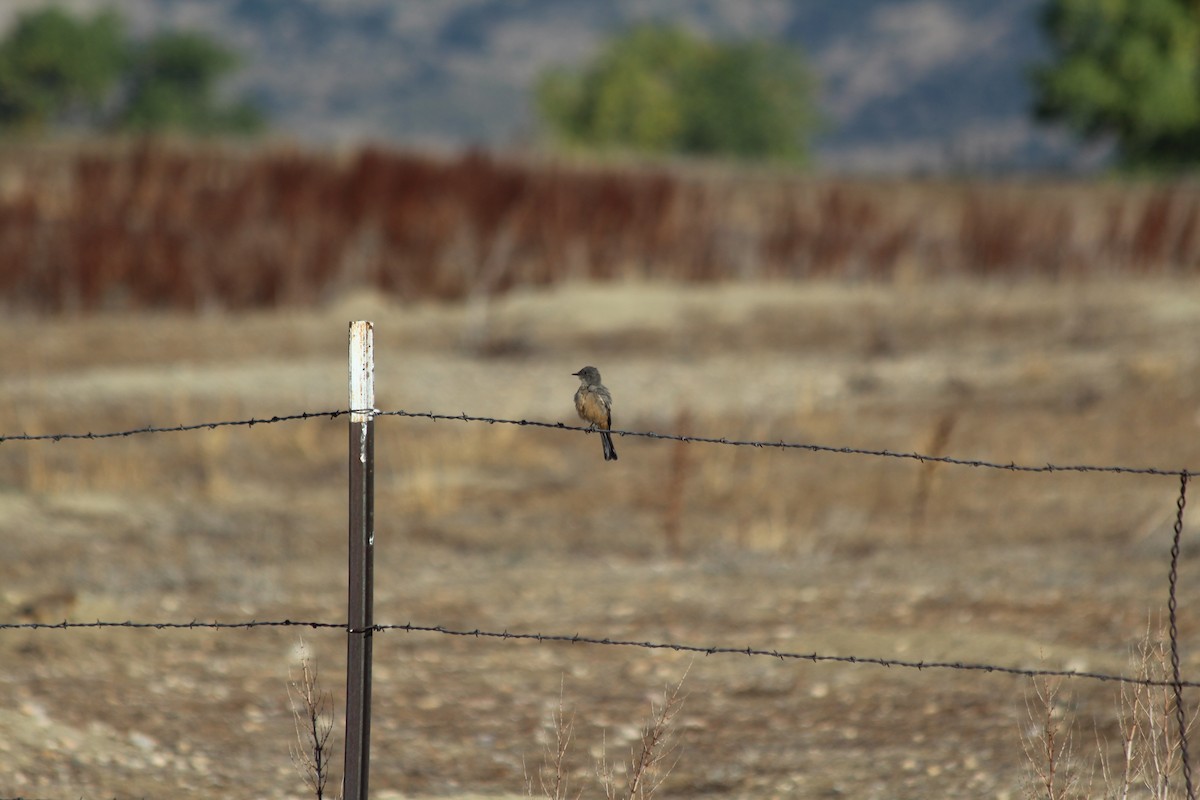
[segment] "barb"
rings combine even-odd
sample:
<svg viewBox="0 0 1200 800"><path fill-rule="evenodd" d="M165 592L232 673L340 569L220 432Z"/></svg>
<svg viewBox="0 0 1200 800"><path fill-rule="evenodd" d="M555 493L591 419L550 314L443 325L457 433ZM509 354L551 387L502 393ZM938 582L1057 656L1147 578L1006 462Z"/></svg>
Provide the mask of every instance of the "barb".
<svg viewBox="0 0 1200 800"><path fill-rule="evenodd" d="M1178 566L1189 473L1185 471L1180 476L1180 488L1177 503L1177 511L1173 531L1169 577L1169 598L1168 602L1169 620L1170 656L1176 716L1179 730L1180 752L1187 796L1191 800L1196 798L1193 783L1189 751L1185 708L1183 694L1184 683L1181 679L1180 657L1178 642L1177 611L1177 596Z"/></svg>
<svg viewBox="0 0 1200 800"><path fill-rule="evenodd" d="M1179 476L1183 470L1178 468L1136 467L1113 465L1070 464L1066 465L1046 464L1042 465L1009 463L878 449L870 449L797 442L743 440L612 429L611 435L635 437L683 442L774 449L796 449L814 452L891 458L913 460L923 463L942 463L959 466L1031 473L1076 472L1089 472L1169 476ZM396 416L425 419L539 427L570 431L595 432L589 427L537 421L494 418L468 415L464 413L455 415L399 410L376 412L378 416Z"/></svg>
<svg viewBox="0 0 1200 800"><path fill-rule="evenodd" d="M149 425L139 428L113 432L97 433L73 433L0 435L0 443L12 441L47 441L56 442L64 440L95 440L117 438L146 434L172 433L214 429L224 427L265 425L285 422L318 418L334 418L351 413L347 410L330 410L332 411L304 412L287 415L279 415L266 418L253 418L238 420L207 422L160 427Z"/></svg>
<svg viewBox="0 0 1200 800"><path fill-rule="evenodd" d="M464 630L413 624L381 624L362 629L351 628L344 622L299 621L286 619L277 621L211 622L152 622L114 621L38 623L0 623L0 630L62 630L96 628L121 628L167 630L215 629L220 630L268 627L305 627L315 629L336 629L350 633L377 632L435 633L447 636L547 643L576 644L675 651L705 655L734 655L800 661L869 665L923 670L949 670L1003 674L1024 677L1062 677L1158 687L1200 688L1200 682L1160 680L1086 671L1020 668L1001 665L955 661L919 661L873 657L790 652L757 647L702 646L679 643L628 640L572 634L518 633L478 629Z"/></svg>

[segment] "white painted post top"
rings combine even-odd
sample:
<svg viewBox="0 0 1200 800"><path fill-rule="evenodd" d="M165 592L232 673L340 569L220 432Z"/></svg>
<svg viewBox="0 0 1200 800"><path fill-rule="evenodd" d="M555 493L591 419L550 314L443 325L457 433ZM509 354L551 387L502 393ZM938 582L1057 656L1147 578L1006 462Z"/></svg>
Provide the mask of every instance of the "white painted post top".
<svg viewBox="0 0 1200 800"><path fill-rule="evenodd" d="M369 321L354 321L349 324L349 406L352 422L363 422L373 419L375 403L373 347L373 323Z"/></svg>

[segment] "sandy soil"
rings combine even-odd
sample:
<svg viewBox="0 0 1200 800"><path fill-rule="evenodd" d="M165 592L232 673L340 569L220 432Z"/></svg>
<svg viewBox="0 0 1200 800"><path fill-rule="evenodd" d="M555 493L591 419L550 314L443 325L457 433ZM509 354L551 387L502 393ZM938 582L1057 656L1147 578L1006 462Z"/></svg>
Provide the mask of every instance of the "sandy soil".
<svg viewBox="0 0 1200 800"><path fill-rule="evenodd" d="M372 296L344 297L323 310L235 316L134 316L0 321L0 433L94 432L344 407L346 320L374 319L379 407L573 423L571 371L594 363L615 395L617 428L941 454L998 461L1200 468L1195 442L1200 384L1200 284L1127 280L1078 284L663 286L578 287L465 307L396 307ZM1131 673L1130 652L1164 611L1177 478L1075 473L1032 475L883 458L617 438L620 462L604 464L596 437L548 429L383 417L377 428L376 621L909 660ZM385 632L375 639L373 797L522 795L542 763L548 721L561 704L573 721L570 796L603 797L595 764L624 762L664 688L685 680L661 797L1022 797L1028 777L1031 681L1009 675L666 651ZM9 621L342 619L345 613L346 421L317 420L99 441L0 443L0 616ZM288 754L295 738L286 684L296 674L297 630L77 630L0 630L0 797L310 797ZM1075 730L1071 768L1119 750L1120 686L1073 679L1062 684L1052 719ZM1179 607L1184 669L1200 675L1195 535L1186 527ZM302 633L338 710L335 745L340 747L344 634L321 630Z"/></svg>

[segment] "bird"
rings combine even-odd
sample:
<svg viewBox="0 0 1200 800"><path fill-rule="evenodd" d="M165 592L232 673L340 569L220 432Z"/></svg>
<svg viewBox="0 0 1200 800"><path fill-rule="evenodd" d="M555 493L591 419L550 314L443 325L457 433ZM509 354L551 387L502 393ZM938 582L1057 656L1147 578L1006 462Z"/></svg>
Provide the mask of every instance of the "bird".
<svg viewBox="0 0 1200 800"><path fill-rule="evenodd" d="M592 366L586 366L571 375L580 378L580 385L574 396L575 406L579 416L594 429L599 429L605 461L614 461L618 458L610 436L612 399L611 392L602 384L599 370Z"/></svg>

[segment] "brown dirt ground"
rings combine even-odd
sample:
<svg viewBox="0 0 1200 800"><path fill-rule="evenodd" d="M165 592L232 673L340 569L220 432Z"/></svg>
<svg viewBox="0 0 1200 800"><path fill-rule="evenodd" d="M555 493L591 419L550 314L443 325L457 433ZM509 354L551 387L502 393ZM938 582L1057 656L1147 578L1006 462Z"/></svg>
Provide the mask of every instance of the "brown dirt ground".
<svg viewBox="0 0 1200 800"><path fill-rule="evenodd" d="M85 432L344 407L346 320L374 319L379 407L574 423L571 371L596 364L615 395L617 428L946 454L999 461L1198 467L1200 283L1122 280L1081 283L579 287L513 296L489 306L397 308L373 296L345 297L318 311L188 317L158 315L0 321L0 433ZM1177 479L1109 474L1030 475L884 458L617 438L620 462L604 464L596 437L545 429L385 417L377 429L376 621L902 659L977 662L1017 667L1130 672L1130 651L1164 610ZM1030 680L1000 674L799 661L387 632L375 637L372 796L522 795L541 762L547 721L560 702L574 719L571 785L597 798L596 759L626 759L654 700L686 674L670 772L658 797L1022 797L1030 768L1021 738L1030 728ZM10 621L343 619L345 613L346 420L320 420L99 441L0 442L0 617ZM294 735L285 683L296 668L297 630L0 630L0 797L308 797L288 754ZM1118 748L1119 686L1077 679L1063 683L1054 719L1073 726L1076 763ZM1200 676L1196 542L1189 524L1183 554L1179 617L1185 670ZM329 630L304 632L326 687L340 693L345 635Z"/></svg>

